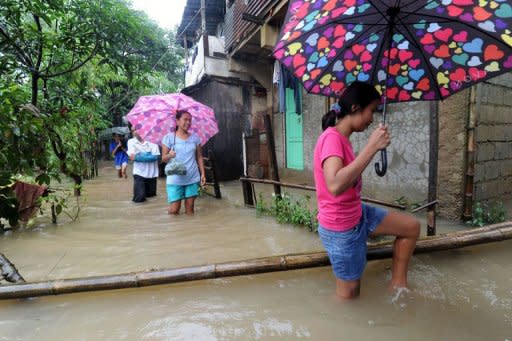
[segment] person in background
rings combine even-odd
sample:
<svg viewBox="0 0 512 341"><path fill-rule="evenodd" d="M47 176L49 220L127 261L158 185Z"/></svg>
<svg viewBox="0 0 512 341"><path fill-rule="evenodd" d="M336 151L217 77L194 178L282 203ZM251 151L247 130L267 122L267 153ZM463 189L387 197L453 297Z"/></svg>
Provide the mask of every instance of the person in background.
<svg viewBox="0 0 512 341"><path fill-rule="evenodd" d="M361 278L366 265L367 243L368 236L389 235L395 236L390 286L392 290L406 290L408 265L414 250L420 230L420 222L410 215L364 204L361 200L362 180L361 175L376 153L390 144L390 137L387 126L380 125L372 132L366 145L356 156L349 139L352 133L365 131L373 121L373 114L380 102L380 95L372 85L356 81L347 87L339 100L322 119L323 132L319 137L314 150L314 175L318 207L319 235L329 257L336 280L336 293L340 298L349 299L359 296Z"/></svg>
<svg viewBox="0 0 512 341"><path fill-rule="evenodd" d="M176 114L176 132L167 134L162 141L162 162L169 162L174 158L182 163L186 169L186 175L168 175L166 183L169 207L168 214L179 214L181 206L181 201L185 199L185 213L190 215L194 213L194 202L199 193L199 187L204 185L206 182L200 139L197 135L189 131L192 121L192 115L186 111L178 111Z"/></svg>
<svg viewBox="0 0 512 341"><path fill-rule="evenodd" d="M118 177L123 178L121 177L127 178L127 173L126 173L128 162L128 156L126 152L126 144L124 140L121 135L114 133L113 136L113 140L110 145L110 150L111 154L114 159L115 168L117 169L118 173Z"/></svg>
<svg viewBox="0 0 512 341"><path fill-rule="evenodd" d="M146 201L146 198L154 197L157 193L157 179L159 172L158 164L160 156L159 146L149 141L146 141L140 136L135 128L129 123L130 132L131 130L133 137L127 142L127 152L129 159L133 161L133 171L132 171L134 180L133 195L132 201L137 203Z"/></svg>

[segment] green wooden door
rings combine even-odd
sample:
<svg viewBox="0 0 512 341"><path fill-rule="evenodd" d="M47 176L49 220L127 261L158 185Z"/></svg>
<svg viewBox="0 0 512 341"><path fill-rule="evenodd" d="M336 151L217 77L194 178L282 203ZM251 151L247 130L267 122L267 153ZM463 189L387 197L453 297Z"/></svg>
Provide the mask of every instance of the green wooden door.
<svg viewBox="0 0 512 341"><path fill-rule="evenodd" d="M286 114L285 118L286 124L285 128L286 142L286 167L299 170L304 170L303 147L303 120L301 115L297 114L294 98L294 93L293 89L286 88Z"/></svg>

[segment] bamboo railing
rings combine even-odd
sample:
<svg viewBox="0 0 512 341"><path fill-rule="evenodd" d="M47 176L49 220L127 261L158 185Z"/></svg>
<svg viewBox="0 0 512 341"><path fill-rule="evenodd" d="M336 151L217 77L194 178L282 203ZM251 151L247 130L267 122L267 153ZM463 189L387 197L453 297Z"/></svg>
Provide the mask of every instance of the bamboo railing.
<svg viewBox="0 0 512 341"><path fill-rule="evenodd" d="M128 273L79 278L52 280L0 286L0 299L8 299L91 291L140 287L233 276L246 275L324 266L330 265L326 252L313 252L308 253L283 255L214 264ZM418 240L414 254L452 249L505 240L512 239L512 221L485 227L431 237ZM369 260L391 258L393 249L392 243L384 242L376 244L369 245L367 256Z"/></svg>

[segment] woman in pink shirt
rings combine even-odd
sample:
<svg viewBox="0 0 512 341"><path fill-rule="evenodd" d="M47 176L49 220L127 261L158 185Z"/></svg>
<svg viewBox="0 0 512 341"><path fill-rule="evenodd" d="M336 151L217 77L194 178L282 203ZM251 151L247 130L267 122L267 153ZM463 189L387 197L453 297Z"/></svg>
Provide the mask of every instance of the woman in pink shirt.
<svg viewBox="0 0 512 341"><path fill-rule="evenodd" d="M360 292L360 280L366 264L367 236L388 235L396 236L393 255L392 276L390 286L394 289L407 287L407 272L408 264L414 250L420 229L420 224L418 220L409 215L363 204L361 200L362 179L361 175L376 153L390 144L390 137L387 126L380 125L372 133L366 145L356 157L349 139L352 133L365 131L373 121L373 114L380 102L380 95L373 86L362 82L355 82L346 88L338 102L322 119L323 132L318 139L314 152L314 174L318 205L319 235L329 256L336 279L336 294L342 298L356 298Z"/></svg>

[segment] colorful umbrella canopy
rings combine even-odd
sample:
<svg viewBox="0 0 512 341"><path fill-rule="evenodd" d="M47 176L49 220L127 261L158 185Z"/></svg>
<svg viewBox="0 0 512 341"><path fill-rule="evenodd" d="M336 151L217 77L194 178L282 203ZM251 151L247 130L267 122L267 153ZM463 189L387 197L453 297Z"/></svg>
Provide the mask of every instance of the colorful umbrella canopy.
<svg viewBox="0 0 512 341"><path fill-rule="evenodd" d="M131 123L143 139L147 140L160 145L164 136L170 132L175 130L176 124L176 120L175 115L178 110L183 110L189 112L192 117L192 122L190 130L199 136L202 145L219 132L213 109L181 93L170 94L143 96L138 99L135 105L126 116L127 120Z"/></svg>
<svg viewBox="0 0 512 341"><path fill-rule="evenodd" d="M387 85L386 97L389 102L443 99L478 82L509 71L512 67L512 7L509 0L307 0L291 0L280 38L274 50L274 56L299 78L308 92L330 96L338 96L348 84L356 80L373 83L382 94L383 86Z"/></svg>

